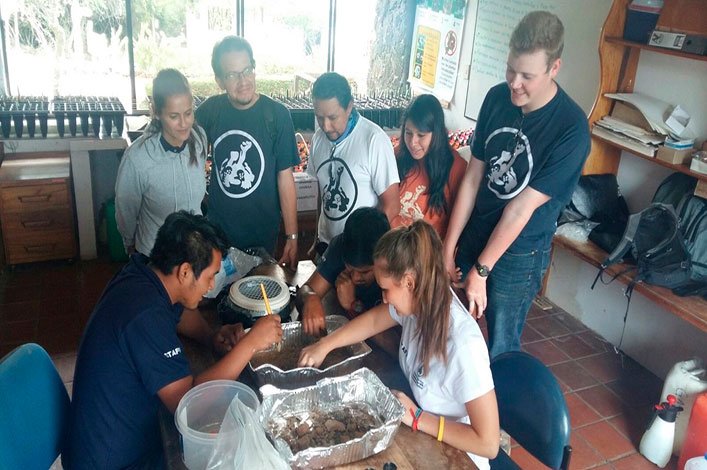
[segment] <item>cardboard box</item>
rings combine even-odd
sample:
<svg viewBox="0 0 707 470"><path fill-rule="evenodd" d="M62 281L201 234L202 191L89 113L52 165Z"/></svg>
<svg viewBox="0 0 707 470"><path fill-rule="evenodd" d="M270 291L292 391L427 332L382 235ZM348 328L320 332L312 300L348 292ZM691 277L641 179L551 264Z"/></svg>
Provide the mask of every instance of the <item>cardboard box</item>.
<svg viewBox="0 0 707 470"><path fill-rule="evenodd" d="M318 179L304 172L295 172L294 175L297 197L297 212L317 211L318 193L319 195Z"/></svg>
<svg viewBox="0 0 707 470"><path fill-rule="evenodd" d="M663 145L659 146L656 154L656 158L663 161L674 164L689 164L690 162L692 153L695 151L693 148L683 149L675 149Z"/></svg>

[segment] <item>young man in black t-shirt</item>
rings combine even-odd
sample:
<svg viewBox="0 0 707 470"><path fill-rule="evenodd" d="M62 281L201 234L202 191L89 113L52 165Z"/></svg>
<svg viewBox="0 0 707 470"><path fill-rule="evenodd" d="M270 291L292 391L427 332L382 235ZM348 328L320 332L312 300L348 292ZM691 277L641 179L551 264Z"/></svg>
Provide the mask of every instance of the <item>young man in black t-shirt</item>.
<svg viewBox="0 0 707 470"><path fill-rule="evenodd" d="M534 11L525 16L512 33L506 71L506 81L489 90L480 111L472 143L472 156L458 193L445 241L445 264L454 281L465 275L463 286L469 301L469 311L476 318L487 315L490 356L494 357L505 351L520 350L520 337L528 310L541 285L542 278L549 262L550 246L560 211L571 198L590 148L589 128L585 114L555 81L561 65L564 29L558 17L548 12Z"/></svg>

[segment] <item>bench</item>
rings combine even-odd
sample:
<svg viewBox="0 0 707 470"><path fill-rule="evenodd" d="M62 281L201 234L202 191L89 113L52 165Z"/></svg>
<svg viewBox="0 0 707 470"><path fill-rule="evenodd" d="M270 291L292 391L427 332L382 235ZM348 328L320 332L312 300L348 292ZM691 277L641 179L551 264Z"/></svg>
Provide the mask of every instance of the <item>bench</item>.
<svg viewBox="0 0 707 470"><path fill-rule="evenodd" d="M634 292L639 292L651 301L703 331L707 333L707 301L700 296L681 297L674 294L669 289L640 282L634 286ZM582 242L573 240L563 236L556 235L553 240L553 248L558 247L565 249L586 262L598 268L607 257L607 253L591 241ZM626 270L629 266L625 264L615 264L606 269L604 274L605 278L613 276ZM631 283L632 273L619 274L616 280L625 284Z"/></svg>

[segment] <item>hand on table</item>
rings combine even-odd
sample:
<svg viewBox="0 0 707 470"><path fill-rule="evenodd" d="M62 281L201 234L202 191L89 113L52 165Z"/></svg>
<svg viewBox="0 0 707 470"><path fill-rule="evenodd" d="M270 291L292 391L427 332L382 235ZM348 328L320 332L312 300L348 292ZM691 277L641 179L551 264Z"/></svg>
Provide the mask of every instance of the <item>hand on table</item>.
<svg viewBox="0 0 707 470"><path fill-rule="evenodd" d="M325 314L321 299L315 294L309 294L304 302L304 306L301 321L305 334L312 336L320 336L322 332L326 333Z"/></svg>
<svg viewBox="0 0 707 470"><path fill-rule="evenodd" d="M337 298L341 306L345 309L350 309L355 300L355 285L348 272L342 271L336 279L335 283Z"/></svg>
<svg viewBox="0 0 707 470"><path fill-rule="evenodd" d="M278 263L281 264L287 264L291 270L296 270L298 261L298 241L295 239L288 239L283 249L283 253Z"/></svg>
<svg viewBox="0 0 707 470"><path fill-rule="evenodd" d="M215 351L220 355L224 355L232 349L235 344L246 334L241 323L231 325L224 325L217 331L213 338L213 346Z"/></svg>
<svg viewBox="0 0 707 470"><path fill-rule="evenodd" d="M281 319L279 315L275 314L273 315L267 315L257 320L249 332L248 331L247 336L252 342L254 351L260 351L268 348L280 342L282 338L282 334Z"/></svg>
<svg viewBox="0 0 707 470"><path fill-rule="evenodd" d="M326 357L329 351L327 349L320 340L318 342L302 349L298 363L298 367L319 367Z"/></svg>

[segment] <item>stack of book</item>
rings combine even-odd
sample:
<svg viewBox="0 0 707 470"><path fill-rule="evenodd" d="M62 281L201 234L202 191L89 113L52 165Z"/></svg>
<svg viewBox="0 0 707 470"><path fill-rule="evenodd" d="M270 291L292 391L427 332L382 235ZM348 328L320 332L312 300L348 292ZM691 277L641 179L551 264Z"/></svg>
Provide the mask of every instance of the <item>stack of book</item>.
<svg viewBox="0 0 707 470"><path fill-rule="evenodd" d="M654 157L658 146L664 142L666 136L651 129L635 124L640 124L630 115L625 104L617 101L611 116L605 116L594 124L592 133L600 138L616 144L638 154Z"/></svg>

